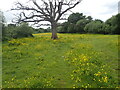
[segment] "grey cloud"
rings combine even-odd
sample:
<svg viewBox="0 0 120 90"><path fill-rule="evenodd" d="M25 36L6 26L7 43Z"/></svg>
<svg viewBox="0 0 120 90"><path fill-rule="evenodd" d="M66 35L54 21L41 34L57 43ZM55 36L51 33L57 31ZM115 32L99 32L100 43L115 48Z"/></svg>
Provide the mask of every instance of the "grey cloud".
<svg viewBox="0 0 120 90"><path fill-rule="evenodd" d="M111 14L118 11L118 2L116 1L117 2L108 3L103 6L106 10L106 11L99 13L102 14Z"/></svg>

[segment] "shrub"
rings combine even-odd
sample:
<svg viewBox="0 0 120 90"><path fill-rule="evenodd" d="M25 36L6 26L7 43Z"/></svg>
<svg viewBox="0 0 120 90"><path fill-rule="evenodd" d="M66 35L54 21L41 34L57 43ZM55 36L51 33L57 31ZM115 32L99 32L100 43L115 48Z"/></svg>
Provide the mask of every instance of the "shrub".
<svg viewBox="0 0 120 90"><path fill-rule="evenodd" d="M14 34L16 33L14 33L16 28L17 27L9 26L5 26L4 24L2 31L2 41L4 41L12 39Z"/></svg>
<svg viewBox="0 0 120 90"><path fill-rule="evenodd" d="M28 37L33 37L32 32L33 34L33 29L32 28L27 25L29 24L23 23L19 26L18 26L14 32L14 35L11 37L15 38Z"/></svg>
<svg viewBox="0 0 120 90"><path fill-rule="evenodd" d="M23 24L20 24L20 26L12 25L4 26L4 28L2 30L2 41L14 39L13 38L17 39L15 38L29 37L33 37L32 32L33 34L33 28L28 26L29 25L25 23L21 23Z"/></svg>

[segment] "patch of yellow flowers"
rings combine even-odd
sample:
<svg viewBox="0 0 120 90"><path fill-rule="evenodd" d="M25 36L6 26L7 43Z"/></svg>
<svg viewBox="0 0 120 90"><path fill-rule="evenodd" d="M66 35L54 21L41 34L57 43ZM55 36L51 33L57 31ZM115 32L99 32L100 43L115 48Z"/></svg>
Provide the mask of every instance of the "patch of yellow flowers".
<svg viewBox="0 0 120 90"><path fill-rule="evenodd" d="M8 41L9 45L28 45L26 43L20 42L22 41L15 39L17 40L14 39L10 41Z"/></svg>

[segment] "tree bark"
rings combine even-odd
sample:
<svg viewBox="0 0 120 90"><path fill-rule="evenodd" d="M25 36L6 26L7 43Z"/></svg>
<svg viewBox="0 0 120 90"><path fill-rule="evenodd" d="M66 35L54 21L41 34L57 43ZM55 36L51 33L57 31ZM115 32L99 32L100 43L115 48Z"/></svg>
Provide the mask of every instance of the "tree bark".
<svg viewBox="0 0 120 90"><path fill-rule="evenodd" d="M52 22L51 25L52 30L52 34L51 39L57 39L58 38L57 33L57 23L56 22Z"/></svg>

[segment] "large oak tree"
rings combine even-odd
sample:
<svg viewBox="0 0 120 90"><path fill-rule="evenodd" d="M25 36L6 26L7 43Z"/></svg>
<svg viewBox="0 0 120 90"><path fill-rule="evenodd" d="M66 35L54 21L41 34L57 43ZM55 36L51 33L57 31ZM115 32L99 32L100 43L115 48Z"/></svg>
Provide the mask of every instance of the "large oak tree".
<svg viewBox="0 0 120 90"><path fill-rule="evenodd" d="M57 39L58 38L57 33L57 23L65 13L73 8L81 2L81 0L39 0L39 2L36 0L30 0L28 4L26 5L21 4L23 3L17 2L15 6L17 7L11 9L14 10L18 10L22 12L19 13L19 17L18 15L16 20L15 18L15 22L19 23L22 22L35 22L33 23L37 24L42 21L47 21L51 23L52 34L51 38L53 39ZM26 12L27 10L27 14Z"/></svg>

